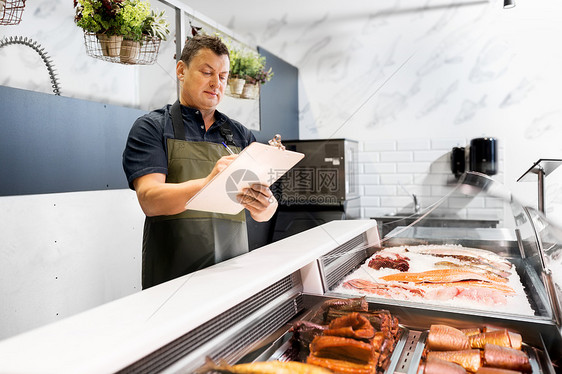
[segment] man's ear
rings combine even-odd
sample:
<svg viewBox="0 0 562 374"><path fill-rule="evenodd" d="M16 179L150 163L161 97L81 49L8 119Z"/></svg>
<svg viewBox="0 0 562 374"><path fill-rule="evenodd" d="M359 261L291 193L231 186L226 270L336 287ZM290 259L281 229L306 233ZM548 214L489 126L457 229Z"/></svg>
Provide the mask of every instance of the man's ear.
<svg viewBox="0 0 562 374"><path fill-rule="evenodd" d="M185 63L181 60L177 62L176 68L176 72L177 78L181 81L183 81L183 78L185 74L185 70L186 68Z"/></svg>

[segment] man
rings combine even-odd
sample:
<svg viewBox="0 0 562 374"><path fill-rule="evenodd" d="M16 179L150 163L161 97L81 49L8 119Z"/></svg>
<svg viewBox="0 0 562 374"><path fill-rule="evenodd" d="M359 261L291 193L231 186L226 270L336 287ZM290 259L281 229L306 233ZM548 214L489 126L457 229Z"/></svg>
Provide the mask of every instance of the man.
<svg viewBox="0 0 562 374"><path fill-rule="evenodd" d="M180 83L180 98L176 103L151 112L136 120L131 130L123 156L123 165L130 187L135 190L141 207L146 216L143 239L142 284L144 289L239 255L248 252L248 244L244 210L236 215L218 214L185 209L186 202L192 197L218 173L230 164L238 156L229 154L223 142L236 153L256 140L253 134L242 125L216 110L226 88L230 62L228 49L217 36L197 35L186 42L175 70ZM277 207L277 202L268 187L257 184L244 190L238 199L256 221L267 221L272 217Z"/></svg>

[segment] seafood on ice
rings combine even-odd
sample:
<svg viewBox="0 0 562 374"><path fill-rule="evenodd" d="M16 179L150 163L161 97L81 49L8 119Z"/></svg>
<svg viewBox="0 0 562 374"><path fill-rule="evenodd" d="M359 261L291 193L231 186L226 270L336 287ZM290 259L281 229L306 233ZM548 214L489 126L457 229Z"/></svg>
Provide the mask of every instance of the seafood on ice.
<svg viewBox="0 0 562 374"><path fill-rule="evenodd" d="M491 274L484 274L456 268L449 268L443 269L430 270L418 273L406 272L402 272L380 277L380 279L387 281L411 282L418 283L447 283L471 280L476 280L488 282L506 283L507 279Z"/></svg>
<svg viewBox="0 0 562 374"><path fill-rule="evenodd" d="M416 245L384 248L369 258L357 269L345 277L332 291L350 295L366 295L377 298L382 298L473 309L485 309L492 305L496 307L495 310L534 316L534 311L529 303L523 286L514 266L506 259L491 251L475 248L469 248L458 245Z"/></svg>
<svg viewBox="0 0 562 374"><path fill-rule="evenodd" d="M506 259L491 251L478 248L473 248L454 245L423 245L421 246L411 246L406 249L406 253L414 253L430 255L435 257L454 258L478 266L483 266L501 270L507 272L511 272L513 265Z"/></svg>

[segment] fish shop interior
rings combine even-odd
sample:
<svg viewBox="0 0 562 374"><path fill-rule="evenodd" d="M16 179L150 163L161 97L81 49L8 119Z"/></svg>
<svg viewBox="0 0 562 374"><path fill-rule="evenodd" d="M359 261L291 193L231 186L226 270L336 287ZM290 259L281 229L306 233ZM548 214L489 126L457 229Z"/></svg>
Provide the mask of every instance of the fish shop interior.
<svg viewBox="0 0 562 374"><path fill-rule="evenodd" d="M305 373L556 373L562 371L562 166L562 111L557 92L562 85L562 50L556 46L561 31L562 2L542 0L283 1L123 0L0 0L0 219L3 239L0 249L0 373Z"/></svg>

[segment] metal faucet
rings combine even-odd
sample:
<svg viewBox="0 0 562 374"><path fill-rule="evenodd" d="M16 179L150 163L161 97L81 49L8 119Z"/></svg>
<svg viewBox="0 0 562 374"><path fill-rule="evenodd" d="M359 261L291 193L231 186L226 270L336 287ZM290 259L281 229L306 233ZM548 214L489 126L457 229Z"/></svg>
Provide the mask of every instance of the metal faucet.
<svg viewBox="0 0 562 374"><path fill-rule="evenodd" d="M416 195L414 194L412 194L414 205L414 213L418 214L420 210L420 206Z"/></svg>
<svg viewBox="0 0 562 374"><path fill-rule="evenodd" d="M50 58L44 50L39 43L29 38L21 36L17 36L13 37L6 37L0 38L0 48L13 44L20 44L25 45L31 48L37 52L45 64L47 68L51 81L53 91L55 95L60 96L60 90L57 75L55 72L54 66Z"/></svg>
<svg viewBox="0 0 562 374"><path fill-rule="evenodd" d="M398 183L399 187L401 187L406 193L411 195L413 198L413 202L414 212L415 214L419 213L420 209L420 205L417 198L416 194L412 193L410 193L399 181Z"/></svg>

